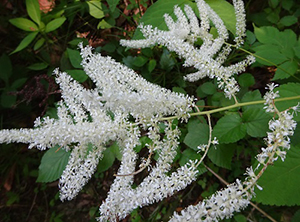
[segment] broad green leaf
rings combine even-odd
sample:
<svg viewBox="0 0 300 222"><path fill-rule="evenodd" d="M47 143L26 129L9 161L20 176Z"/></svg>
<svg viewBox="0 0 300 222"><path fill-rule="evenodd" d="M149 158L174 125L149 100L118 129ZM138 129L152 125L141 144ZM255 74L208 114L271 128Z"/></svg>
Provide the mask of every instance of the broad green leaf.
<svg viewBox="0 0 300 222"><path fill-rule="evenodd" d="M279 3L279 0L270 0L269 3L269 4L272 8L276 8Z"/></svg>
<svg viewBox="0 0 300 222"><path fill-rule="evenodd" d="M28 46L34 39L37 36L38 32L33 32L29 34L21 41L21 42L16 49L12 52L9 54L13 54L22 50Z"/></svg>
<svg viewBox="0 0 300 222"><path fill-rule="evenodd" d="M216 91L216 86L211 82L207 82L203 83L200 87L202 91L203 92L208 95L213 95Z"/></svg>
<svg viewBox="0 0 300 222"><path fill-rule="evenodd" d="M213 137L217 137L219 143L233 143L238 141L243 138L246 134L247 129L245 125L242 121L242 119L239 113L233 113L222 117L219 120L213 129Z"/></svg>
<svg viewBox="0 0 300 222"><path fill-rule="evenodd" d="M52 182L58 179L62 174L68 162L70 154L70 152L66 152L65 150L61 149L59 149L59 146L55 146L47 151L43 156L39 168L39 174L37 180L37 182L42 182L46 183L48 182Z"/></svg>
<svg viewBox="0 0 300 222"><path fill-rule="evenodd" d="M300 83L287 83L289 84L284 84L279 86L277 89L279 92L280 98L288 97L299 96L300 94ZM276 103L276 107L281 111L285 110L289 108L297 105L300 101L299 99L297 100L288 100L277 102ZM300 115L298 114L299 115L294 115L294 120L299 121L300 121Z"/></svg>
<svg viewBox="0 0 300 222"><path fill-rule="evenodd" d="M48 64L46 63L41 62L43 63L35 63L27 67L28 69L35 70L42 70L47 68L48 66Z"/></svg>
<svg viewBox="0 0 300 222"><path fill-rule="evenodd" d="M258 91L260 90L256 90L252 91L248 91L247 94L246 92L242 98L242 102L244 103L246 102L257 101L262 100L262 97L260 92ZM244 106L243 109L244 111L250 108L258 108L262 109L264 105L262 104L256 104L258 105Z"/></svg>
<svg viewBox="0 0 300 222"><path fill-rule="evenodd" d="M116 7L119 3L120 0L107 0L107 2L109 6L109 10L112 12L114 12L116 8Z"/></svg>
<svg viewBox="0 0 300 222"><path fill-rule="evenodd" d="M90 15L94 17L95 18L100 19L104 17L105 16L103 12L101 2L99 1L88 1L85 3L87 3L89 7L89 11Z"/></svg>
<svg viewBox="0 0 300 222"><path fill-rule="evenodd" d="M107 148L103 153L103 157L99 162L98 167L97 165L98 172L103 172L110 168L113 164L115 160L115 156L111 149L111 147Z"/></svg>
<svg viewBox="0 0 300 222"><path fill-rule="evenodd" d="M82 70L66 70L67 73L74 79L81 83L87 80L88 78L88 77L84 71Z"/></svg>
<svg viewBox="0 0 300 222"><path fill-rule="evenodd" d="M189 0L159 0L149 7L139 22L145 25L151 25L158 28L160 30L167 30L167 27L164 21L164 14L168 14L172 16L173 19L178 20L174 14L174 6L177 5L183 9L184 5L188 4L192 7L197 15L198 11L197 8L195 3L194 3ZM220 16L228 30L234 34L235 34L235 28L236 20L233 6L225 0L206 0L207 4ZM137 28L132 39L142 39L143 37L142 33Z"/></svg>
<svg viewBox="0 0 300 222"><path fill-rule="evenodd" d="M74 50L69 48L67 48L67 52L71 63L74 68L82 68L82 67L81 63L82 59L80 55L80 52L78 50Z"/></svg>
<svg viewBox="0 0 300 222"><path fill-rule="evenodd" d="M256 52L255 54L257 62L258 62L264 65L270 66L274 64L280 64L288 60L287 56L286 56L280 52L280 50L279 46L265 44L253 48Z"/></svg>
<svg viewBox="0 0 300 222"><path fill-rule="evenodd" d="M287 15L289 16L285 16L280 19L279 23L283 24L285 26L290 26L296 24L298 20L295 16L291 15Z"/></svg>
<svg viewBox="0 0 300 222"><path fill-rule="evenodd" d="M231 166L232 158L234 154L235 148L234 144L218 144L220 145L216 145L216 147L211 146L208 152L208 156L211 161L216 165L223 168L230 169L231 169Z"/></svg>
<svg viewBox="0 0 300 222"><path fill-rule="evenodd" d="M35 44L33 48L35 51L39 49L41 47L42 47L45 42L45 39L44 38L40 38Z"/></svg>
<svg viewBox="0 0 300 222"><path fill-rule="evenodd" d="M12 66L10 58L5 54L3 54L0 58L0 77L5 83L7 86L10 77L12 74Z"/></svg>
<svg viewBox="0 0 300 222"><path fill-rule="evenodd" d="M243 122L246 126L247 130L247 134L253 137L262 137L266 136L266 132L268 131L268 123L270 119L270 117L265 111L265 110L258 108L251 108L251 107L244 112L243 113L242 118Z"/></svg>
<svg viewBox="0 0 300 222"><path fill-rule="evenodd" d="M255 201L265 204L270 205L275 205L280 206L284 205L287 206L300 205L300 176L300 146L291 146L291 149L287 153L286 159L283 163L280 158L272 165L268 167L262 176L258 181L258 184L264 189L262 190L256 189L256 194Z"/></svg>
<svg viewBox="0 0 300 222"><path fill-rule="evenodd" d="M35 22L39 25L40 25L41 19L41 15L40 8L38 0L26 0L26 7L29 17Z"/></svg>
<svg viewBox="0 0 300 222"><path fill-rule="evenodd" d="M255 80L252 74L248 73L245 73L239 76L238 77L238 82L241 87L249 87L255 84Z"/></svg>
<svg viewBox="0 0 300 222"><path fill-rule="evenodd" d="M298 63L295 61L293 61L289 60L278 66L276 71L273 80L284 79L288 78L294 75L298 69Z"/></svg>
<svg viewBox="0 0 300 222"><path fill-rule="evenodd" d="M256 27L254 24L254 33L258 41L265 44L269 44L280 45L280 36L279 31L277 28L269 26L260 27Z"/></svg>
<svg viewBox="0 0 300 222"><path fill-rule="evenodd" d="M98 23L97 28L98 29L107 29L113 27L112 25L108 23L105 19L103 19Z"/></svg>
<svg viewBox="0 0 300 222"><path fill-rule="evenodd" d="M45 31L46 33L56 30L58 28L65 22L66 18L64 17L59 17L61 18L57 18L51 21L47 24L46 23Z"/></svg>
<svg viewBox="0 0 300 222"><path fill-rule="evenodd" d="M209 128L207 124L206 123L202 123L198 120L190 120L188 124L188 132L184 139L184 143L188 146L194 150L198 150L198 146L203 144L207 144L208 143L209 135Z"/></svg>
<svg viewBox="0 0 300 222"><path fill-rule="evenodd" d="M282 6L284 9L289 11L295 2L293 1L295 0L286 0L282 1Z"/></svg>
<svg viewBox="0 0 300 222"><path fill-rule="evenodd" d="M28 19L24 18L13 18L15 19L10 19L9 22L18 28L24 30L24 31L28 31L33 32L38 31L38 27L35 23Z"/></svg>

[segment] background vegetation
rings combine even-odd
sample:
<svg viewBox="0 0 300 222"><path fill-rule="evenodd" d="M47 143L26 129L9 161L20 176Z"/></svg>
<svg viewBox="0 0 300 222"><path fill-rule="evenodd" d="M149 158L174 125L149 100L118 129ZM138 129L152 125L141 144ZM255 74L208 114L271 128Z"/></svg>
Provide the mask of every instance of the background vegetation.
<svg viewBox="0 0 300 222"><path fill-rule="evenodd" d="M60 92L52 75L54 68L59 67L62 71L66 71L87 88L92 88L93 84L84 73L80 64L81 59L77 47L79 42L93 46L97 52L110 56L139 72L147 80L182 93L194 94L199 100L197 104L201 110L232 104L218 90L214 81L203 80L195 83L187 83L183 81L184 74L192 71L181 67L182 62L176 55L161 47L139 50L129 50L119 45L118 40L124 38L139 38L141 33L135 32L137 24L141 21L158 26L162 24L160 20L151 19L173 10L174 4L192 3L188 0L164 1L167 7L150 7L163 1L134 0L80 1L76 0L44 1L27 0L23 1L1 0L0 8L0 129L32 127L36 117L46 115L56 117L56 103L60 98ZM95 175L77 198L69 202L60 202L58 195L57 180L68 157L64 155L53 157L53 152L41 152L35 149L28 150L26 144L1 145L0 154L0 221L95 221L100 204L105 198L119 165L120 155L117 145L113 144L107 149ZM272 80L287 86L281 88L286 96L299 95L299 72L300 50L299 27L300 3L292 0L246 0L246 5L248 30L243 50L238 50L230 57L228 64L235 62L249 53L253 53L259 60L244 73L237 78L242 90L237 97L242 101L250 101L254 99L261 99L265 91L265 85ZM234 137L218 135L221 144L217 150L211 149L205 164L202 168L204 175L187 189L159 203L135 211L123 221L166 221L173 213L208 196L225 185L219 178L226 178L227 182L231 182L237 177L241 177L246 167L255 161L253 157L264 143L262 138L266 135L268 121L270 117L257 106L243 112L242 122L244 128L231 128ZM299 180L299 171L279 172L292 178L289 186L281 182L288 178L273 180L278 186L264 195L258 193L256 200L262 213L251 206L228 221L269 221L268 215L278 221L300 221L299 201L300 197ZM182 132L181 143L174 165L183 165L190 159L199 157L196 146L208 140L198 137L203 133L205 126L200 118L194 118L186 125L179 125ZM208 0L217 12L222 13L227 27L231 31L234 18L229 6L228 11L219 5L225 4L220 0ZM295 149L291 155L288 170L299 165L300 153ZM222 118L224 122L232 123L231 117L225 117L222 113L213 116L214 124ZM142 146L147 142L146 136L137 150L141 156L146 155ZM292 142L294 147L299 147L299 128ZM267 175L261 182L267 185L273 177ZM136 184L145 176L142 172L136 176ZM60 167L54 166L57 162L61 163Z"/></svg>

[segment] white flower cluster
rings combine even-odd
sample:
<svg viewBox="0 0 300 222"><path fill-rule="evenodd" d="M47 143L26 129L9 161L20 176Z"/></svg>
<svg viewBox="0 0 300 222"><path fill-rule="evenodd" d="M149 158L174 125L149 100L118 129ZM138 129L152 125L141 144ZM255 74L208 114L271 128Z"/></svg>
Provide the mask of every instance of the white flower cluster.
<svg viewBox="0 0 300 222"><path fill-rule="evenodd" d="M154 28L150 25L139 25L140 29L146 39L140 40L121 40L120 44L133 48L141 48L150 47L156 44L161 44L185 59L184 67L195 67L198 71L188 75L184 78L189 81L196 81L203 77L216 78L219 82L218 86L224 90L226 96L230 98L234 96L239 90L238 84L233 76L244 71L246 66L256 61L253 56L249 56L244 60L238 63L226 67L223 64L231 50L229 45L224 45L229 36L227 29L222 20L210 7L204 0L198 0L196 1L200 16L201 22L199 26L198 19L190 6L186 5L184 8L185 14L177 5L173 11L177 18L176 22L172 19L170 15L165 14L165 21L169 31L164 31ZM237 19L236 28L236 47L243 43L242 39L245 34L245 15L243 1L240 0L233 1ZM215 39L209 32L211 21L219 33ZM203 42L199 49L193 44L200 38Z"/></svg>
<svg viewBox="0 0 300 222"><path fill-rule="evenodd" d="M97 219L104 222L109 221L117 221L126 217L134 208L145 206L161 200L166 197L171 195L180 190L185 188L189 184L196 179L197 170L196 167L196 162L192 161L179 168L169 176L166 173L170 171L172 161L176 154L176 150L178 143L179 130L177 128L172 129L171 123L165 130L165 137L161 143L157 140L155 150L160 154L155 166L153 166L148 176L134 189L131 186L133 182L134 171L134 167L136 164L137 154L133 151L133 147L138 143L138 138L137 131L131 132L129 140L125 140L122 162L117 176L111 188L105 201L100 207L100 217ZM131 141L135 138L135 142ZM151 128L155 129L156 127Z"/></svg>

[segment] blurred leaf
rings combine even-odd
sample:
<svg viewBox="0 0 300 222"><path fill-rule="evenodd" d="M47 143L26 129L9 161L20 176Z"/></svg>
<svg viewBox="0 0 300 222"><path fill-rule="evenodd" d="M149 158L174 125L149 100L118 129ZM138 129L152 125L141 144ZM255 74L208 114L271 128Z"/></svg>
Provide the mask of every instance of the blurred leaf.
<svg viewBox="0 0 300 222"><path fill-rule="evenodd" d="M10 19L9 22L13 25L20 29L24 30L25 31L29 31L31 32L38 31L38 28L36 24L30 20L25 18L13 18L15 19Z"/></svg>
<svg viewBox="0 0 300 222"><path fill-rule="evenodd" d="M66 18L64 17L59 17L61 18L57 18L51 21L47 24L46 23L45 32L47 33L55 30L61 26L63 26L61 25L65 22Z"/></svg>
<svg viewBox="0 0 300 222"><path fill-rule="evenodd" d="M26 0L26 7L29 17L35 22L39 25L40 25L41 19L41 15L40 8L38 0Z"/></svg>
<svg viewBox="0 0 300 222"><path fill-rule="evenodd" d="M289 11L293 5L294 4L294 0L286 0L282 1L282 6L284 9Z"/></svg>
<svg viewBox="0 0 300 222"><path fill-rule="evenodd" d="M11 88L14 89L18 89L20 87L24 85L28 78L20 78L16 80L12 83Z"/></svg>
<svg viewBox="0 0 300 222"><path fill-rule="evenodd" d="M74 50L69 48L67 48L67 52L71 63L74 68L82 68L81 62L82 60L80 53L78 50Z"/></svg>
<svg viewBox="0 0 300 222"><path fill-rule="evenodd" d="M29 34L25 37L14 51L10 53L10 55L20 51L27 47L34 39L37 36L38 32L33 32Z"/></svg>
<svg viewBox="0 0 300 222"><path fill-rule="evenodd" d="M141 67L147 63L148 61L148 59L146 57L142 56L138 56L134 58L133 65L137 67Z"/></svg>
<svg viewBox="0 0 300 222"><path fill-rule="evenodd" d="M6 85L8 85L10 76L12 75L12 66L10 58L5 54L3 54L0 58L0 78L4 81Z"/></svg>
<svg viewBox="0 0 300 222"><path fill-rule="evenodd" d="M35 44L33 48L35 51L39 49L41 47L42 47L45 42L45 39L44 38L40 38Z"/></svg>
<svg viewBox="0 0 300 222"><path fill-rule="evenodd" d="M184 139L184 142L186 145L194 150L198 151L198 146L203 144L207 144L208 143L209 135L209 128L207 124L205 123L201 123L198 119L196 120L190 120L188 124L188 132Z"/></svg>
<svg viewBox="0 0 300 222"><path fill-rule="evenodd" d="M28 69L35 70L42 70L47 68L48 66L48 64L46 63L41 62L43 63L35 63L27 67Z"/></svg>
<svg viewBox="0 0 300 222"><path fill-rule="evenodd" d="M217 137L219 143L233 143L238 141L243 138L246 134L247 129L246 128L245 124L243 124L241 116L237 113L233 113L225 116L224 116L218 120L217 124L214 126L213 131L213 137Z"/></svg>
<svg viewBox="0 0 300 222"><path fill-rule="evenodd" d="M87 3L89 7L89 11L90 15L94 17L95 18L100 19L104 17L105 16L103 10L102 11L102 6L100 1L89 1L85 2Z"/></svg>
<svg viewBox="0 0 300 222"><path fill-rule="evenodd" d="M82 70L66 70L67 73L74 79L81 83L87 80L88 78L88 77L84 71Z"/></svg>
<svg viewBox="0 0 300 222"><path fill-rule="evenodd" d="M107 0L107 2L109 6L109 10L112 12L114 12L116 8L116 7L119 3L120 0Z"/></svg>
<svg viewBox="0 0 300 222"><path fill-rule="evenodd" d="M300 173L300 146L291 146L290 150L287 153L286 158L284 162L279 158L274 164L269 166L261 177L258 181L258 184L264 189L262 190L256 189L256 194L255 201L268 205L287 206L300 205L300 185L299 187L300 179L299 175Z"/></svg>
<svg viewBox="0 0 300 222"><path fill-rule="evenodd" d="M287 16L285 16L280 19L279 23L283 24L285 26L290 26L295 24L299 21L298 20L295 16L291 15Z"/></svg>
<svg viewBox="0 0 300 222"><path fill-rule="evenodd" d="M52 182L58 179L62 174L68 162L70 154L70 152L67 152L63 149L58 146L55 146L46 151L41 160L41 162L39 168L39 174L37 179L36 182L44 182L42 183Z"/></svg>

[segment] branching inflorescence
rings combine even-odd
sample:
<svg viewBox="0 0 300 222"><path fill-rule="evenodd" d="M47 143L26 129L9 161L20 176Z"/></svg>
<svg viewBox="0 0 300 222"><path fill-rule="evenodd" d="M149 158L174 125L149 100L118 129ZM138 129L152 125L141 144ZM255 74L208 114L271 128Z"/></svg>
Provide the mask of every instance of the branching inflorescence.
<svg viewBox="0 0 300 222"><path fill-rule="evenodd" d="M86 73L95 84L95 88L90 90L86 89L74 80L66 73L55 69L56 80L61 89L62 99L58 108L58 119L38 118L35 122L33 129L16 129L0 131L0 143L11 143L16 142L29 143L29 148L36 147L41 150L49 149L57 145L71 153L68 163L59 181L60 195L61 200L70 200L74 198L95 172L99 160L108 143L117 140L122 153L121 165L106 199L100 207L99 221L117 221L124 218L135 208L145 206L161 200L184 188L197 178L198 168L211 144L216 145L218 140L211 137L212 129L209 114L210 136L207 145L198 145L205 152L201 160L189 162L170 173L172 163L177 151L180 130L172 124L171 118L187 121L195 106L193 97L177 93L148 82L132 70L110 58L92 52L92 48L80 45L83 66ZM229 37L228 31L221 18L202 0L196 0L200 15L200 22L190 6L186 5L183 12L177 5L174 9L177 20L173 20L169 14L164 16L169 31L162 31L149 25L139 25L145 39L141 40L122 40L121 45L136 48L149 47L159 43L178 54L184 61L184 66L196 68L197 72L184 76L187 81L196 81L205 77L217 79L219 88L223 90L227 97L236 99L235 94L240 90L234 75L243 72L246 66L254 62L254 57L250 56L236 64L224 66L224 62L231 51L231 47L238 47L242 44L245 33L245 14L242 0L233 0L237 20L236 27L235 45L225 44ZM179 214L175 213L170 221L215 221L232 216L234 212L239 211L247 206L252 196L258 179L267 167L279 157L283 160L289 147L289 138L293 133L296 123L290 110L279 112L274 104L274 99L279 95L273 92L275 85L269 85L270 92L265 95L267 112L274 112L279 118L270 120L269 127L271 131L266 138L267 147L261 149L261 153L257 155L259 165L254 168L250 167L245 171L247 176L244 182L238 179L232 184L196 205L188 207ZM149 158L154 152L159 154L155 164L150 165L151 157L141 165L141 170L148 168L150 172L136 188L132 188L138 156L134 149L139 143L142 129L152 142L146 145L149 151ZM211 22L218 31L218 36L214 38L209 31ZM199 47L195 46L195 42L200 39L204 43ZM164 135L162 139L160 124L164 124ZM292 112L299 110L297 106L291 108Z"/></svg>

